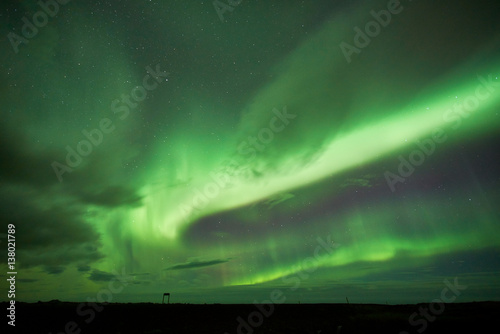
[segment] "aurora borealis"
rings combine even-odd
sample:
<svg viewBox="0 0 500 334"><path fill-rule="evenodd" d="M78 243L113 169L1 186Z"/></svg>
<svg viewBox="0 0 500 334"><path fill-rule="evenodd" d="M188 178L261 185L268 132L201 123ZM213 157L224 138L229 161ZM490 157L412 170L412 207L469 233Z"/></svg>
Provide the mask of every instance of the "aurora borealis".
<svg viewBox="0 0 500 334"><path fill-rule="evenodd" d="M274 288L283 290L286 303L344 302L347 295L355 303L418 303L438 298L445 278L467 286L456 302L500 299L500 214L499 210L500 40L500 5L489 1L357 1L243 1L220 14L211 1L72 1L62 4L32 36L25 36L24 23L42 8L36 1L8 1L1 4L1 148L0 183L2 221L1 246L6 248L7 223L16 225L17 301L59 300L80 301L92 298L119 273L126 273L127 287L112 296L112 302L160 302L163 292L170 292L172 302L207 303L248 303L267 299ZM396 7L400 10L385 25L376 23L381 12ZM0 258L1 276L7 277L7 257ZM27 40L13 47L9 32ZM346 59L345 44L358 49Z"/></svg>

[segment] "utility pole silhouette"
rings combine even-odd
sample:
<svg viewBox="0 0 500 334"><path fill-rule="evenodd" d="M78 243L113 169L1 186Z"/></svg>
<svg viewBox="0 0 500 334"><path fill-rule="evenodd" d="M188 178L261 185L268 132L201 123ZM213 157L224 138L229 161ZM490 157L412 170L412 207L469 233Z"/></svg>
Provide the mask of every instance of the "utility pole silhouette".
<svg viewBox="0 0 500 334"><path fill-rule="evenodd" d="M162 300L162 304L164 304L164 300L165 296L168 296L167 300L167 304L169 304L170 294L171 293L164 293L163 296Z"/></svg>

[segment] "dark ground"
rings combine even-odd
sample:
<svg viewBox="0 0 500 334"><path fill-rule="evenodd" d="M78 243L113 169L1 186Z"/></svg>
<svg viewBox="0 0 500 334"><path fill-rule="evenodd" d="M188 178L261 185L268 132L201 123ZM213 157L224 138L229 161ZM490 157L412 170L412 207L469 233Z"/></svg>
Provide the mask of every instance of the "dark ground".
<svg viewBox="0 0 500 334"><path fill-rule="evenodd" d="M16 303L16 327L9 326L9 332L22 333L143 333L187 333L191 334L214 333L224 334L245 333L285 333L289 334L298 333L392 333L397 334L403 331L410 333L481 333L491 332L490 327L496 328L497 322L500 317L500 302L486 302L445 304L442 313L436 304L435 315L429 310L427 316L416 315L413 319L413 327L409 322L409 317L421 308L429 309L429 304L403 305L348 304L287 304L273 305L274 309L271 314L269 304L262 313L255 305L244 305L212 304L208 305L188 304L175 304L165 305L148 303L132 304L95 304L96 309L86 303L53 302ZM2 303L2 309L6 312L7 303ZM3 316L5 323L9 319ZM264 312L270 316L261 315Z"/></svg>

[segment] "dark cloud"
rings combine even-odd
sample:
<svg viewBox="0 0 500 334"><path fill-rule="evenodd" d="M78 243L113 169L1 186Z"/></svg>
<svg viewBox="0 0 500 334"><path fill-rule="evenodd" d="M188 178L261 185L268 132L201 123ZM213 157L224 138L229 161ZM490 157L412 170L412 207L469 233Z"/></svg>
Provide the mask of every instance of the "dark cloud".
<svg viewBox="0 0 500 334"><path fill-rule="evenodd" d="M53 161L58 161L65 156L64 152L41 150L21 134L13 132L10 127L0 126L0 181L9 184L26 185L38 189L53 186L61 186L60 191L70 194L83 203L109 207L126 206L137 206L141 204L142 197L137 194L135 190L125 186L110 185L98 175L103 170L101 161L106 159L96 153L91 164L78 169L78 177L69 177L70 173L64 175L62 184L58 179L51 165Z"/></svg>
<svg viewBox="0 0 500 334"><path fill-rule="evenodd" d="M20 278L16 278L16 282L17 281L25 283L31 283L39 281L38 279L34 279Z"/></svg>
<svg viewBox="0 0 500 334"><path fill-rule="evenodd" d="M55 152L49 151L36 150L33 144L20 134L11 130L12 128L2 125L0 128L0 180L4 182L28 184L36 186L46 186L58 182L50 163L58 156Z"/></svg>
<svg viewBox="0 0 500 334"><path fill-rule="evenodd" d="M91 267L88 265L78 265L77 268L78 271L81 272L86 272L90 271Z"/></svg>
<svg viewBox="0 0 500 334"><path fill-rule="evenodd" d="M175 265L164 269L165 270L176 270L187 269L191 269L210 266L216 265L224 263L229 262L230 259L216 259L218 260L202 261L194 261Z"/></svg>
<svg viewBox="0 0 500 334"><path fill-rule="evenodd" d="M59 273L61 267L73 264L81 266L85 266L103 257L98 249L100 245L100 237L93 227L83 220L85 212L82 208L71 201L67 203L62 199L58 201L51 197L49 202L46 193L22 186L9 185L0 190L0 212L6 224L14 224L16 232L17 260L25 268L41 266L49 273ZM6 258L1 257L0 262L5 262Z"/></svg>
<svg viewBox="0 0 500 334"><path fill-rule="evenodd" d="M134 276L149 276L152 274L145 272L147 273L132 273L129 275Z"/></svg>
<svg viewBox="0 0 500 334"><path fill-rule="evenodd" d="M66 268L63 266L44 266L44 271L48 273L49 274L59 274L63 272Z"/></svg>
<svg viewBox="0 0 500 334"><path fill-rule="evenodd" d="M21 250L32 249L42 249L51 248L55 245L60 246L92 242L99 240L99 235L86 223L79 218L80 211L56 206L48 208L42 208L33 203L27 202L23 204L14 200L10 206L10 212L2 212L7 221L15 225L18 239L23 240L25 244L20 244ZM4 207L1 209L8 209Z"/></svg>
<svg viewBox="0 0 500 334"><path fill-rule="evenodd" d="M119 280L124 283L126 280L126 284L136 284L136 281L131 275L122 273L114 272L113 273L102 271L94 268L88 277L89 280L96 282L105 282L113 280Z"/></svg>
<svg viewBox="0 0 500 334"><path fill-rule="evenodd" d="M120 186L109 186L109 187L102 189L91 191L80 191L76 194L83 202L96 205L109 207L130 206L135 207L141 204L142 197L136 194L134 190L130 189Z"/></svg>
<svg viewBox="0 0 500 334"><path fill-rule="evenodd" d="M95 269L91 272L91 273L88 279L95 282L106 281L110 281L115 278L116 275L111 273L106 272Z"/></svg>
<svg viewBox="0 0 500 334"><path fill-rule="evenodd" d="M35 267L46 263L47 268L52 268L57 267L60 263L66 266L73 265L80 263L93 263L103 258L103 255L92 244L86 243L73 246L68 246L60 247L54 246L52 249L39 253L35 251L26 251L22 252L21 260L19 262L23 264L23 267Z"/></svg>

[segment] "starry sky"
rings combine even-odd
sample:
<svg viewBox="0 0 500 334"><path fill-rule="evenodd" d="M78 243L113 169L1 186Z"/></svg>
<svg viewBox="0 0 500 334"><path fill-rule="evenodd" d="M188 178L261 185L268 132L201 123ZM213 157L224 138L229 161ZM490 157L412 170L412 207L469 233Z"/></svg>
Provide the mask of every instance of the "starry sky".
<svg viewBox="0 0 500 334"><path fill-rule="evenodd" d="M249 303L267 300L274 289L280 289L287 303L349 302L364 303L425 303L439 297L446 280L466 286L455 301L500 300L499 138L500 113L500 3L484 0L326 1L216 1L67 1L43 8L36 1L2 1L0 13L1 56L0 67L0 207L2 219L0 245L6 253L8 224L14 224L16 232L16 301L80 301L93 298L119 276L125 287L105 298L114 302L161 302L163 292L171 292L171 302L206 303ZM7 257L0 257L0 277L7 277Z"/></svg>

